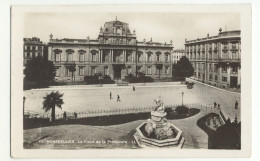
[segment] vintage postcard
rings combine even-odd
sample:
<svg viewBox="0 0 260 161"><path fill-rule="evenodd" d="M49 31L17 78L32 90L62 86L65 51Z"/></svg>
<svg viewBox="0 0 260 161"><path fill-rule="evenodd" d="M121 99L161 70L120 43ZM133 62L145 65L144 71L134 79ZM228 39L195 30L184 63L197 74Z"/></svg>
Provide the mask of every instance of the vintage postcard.
<svg viewBox="0 0 260 161"><path fill-rule="evenodd" d="M85 158L108 157L249 157L251 153L251 70L251 4L239 5L228 5L98 5L76 6L11 6L11 156L15 158Z"/></svg>

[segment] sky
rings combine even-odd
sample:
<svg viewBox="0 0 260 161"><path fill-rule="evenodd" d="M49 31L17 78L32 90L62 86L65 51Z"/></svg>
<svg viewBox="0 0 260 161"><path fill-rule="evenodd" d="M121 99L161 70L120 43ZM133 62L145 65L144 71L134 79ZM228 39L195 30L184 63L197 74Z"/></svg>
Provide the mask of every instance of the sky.
<svg viewBox="0 0 260 161"><path fill-rule="evenodd" d="M118 13L114 12L114 13L99 12L95 13L88 12L84 13L55 13L51 12L47 13L42 12L40 13L27 13L24 17L24 37L38 37L46 44L49 40L49 35L52 34L54 39L72 38L79 39L85 39L89 36L92 39L97 39L101 25L103 27L105 22L109 21L113 21L117 18L118 20L129 24L132 33L135 28L138 41L149 40L152 38L153 42L170 43L171 39L173 42L174 49L184 49L185 38L189 40L206 37L209 32L210 37L217 35L221 26L222 31L240 30L240 15L237 13L182 13L167 12L147 13L126 13L122 12Z"/></svg>

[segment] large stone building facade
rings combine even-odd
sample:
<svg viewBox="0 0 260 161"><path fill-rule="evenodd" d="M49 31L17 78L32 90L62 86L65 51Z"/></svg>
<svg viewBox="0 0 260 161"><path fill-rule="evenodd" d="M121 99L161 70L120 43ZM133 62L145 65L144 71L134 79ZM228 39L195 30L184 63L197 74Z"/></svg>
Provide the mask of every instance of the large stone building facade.
<svg viewBox="0 0 260 161"><path fill-rule="evenodd" d="M241 42L240 31L227 31L223 32L220 28L218 36L209 36L209 34L204 38L200 38L193 40L185 40L185 46L186 56L191 62L194 68L194 74L193 78L203 82L223 88L240 88L241 84Z"/></svg>
<svg viewBox="0 0 260 161"><path fill-rule="evenodd" d="M47 57L47 48L46 44L43 43L40 39L36 37L31 37L33 38L24 38L23 41L24 41L23 46L24 62L23 61L24 67L27 63L27 61L28 61L35 57L39 56L43 57Z"/></svg>
<svg viewBox="0 0 260 161"><path fill-rule="evenodd" d="M70 81L72 73L69 69L70 64L75 64L76 68L75 75L75 81L83 81L85 76L95 75L99 73L103 75L109 75L113 79L122 79L130 73L135 75L138 72L142 72L151 77L156 78L172 77L172 65L171 54L173 49L172 44L160 43L152 42L152 38L149 42L144 41L138 43L135 31L131 32L128 24L117 20L114 21L106 22L103 27L100 28L98 38L93 40L88 37L85 39L53 39L53 35L50 35L50 40L48 44L48 59L54 62L56 69L56 81Z"/></svg>

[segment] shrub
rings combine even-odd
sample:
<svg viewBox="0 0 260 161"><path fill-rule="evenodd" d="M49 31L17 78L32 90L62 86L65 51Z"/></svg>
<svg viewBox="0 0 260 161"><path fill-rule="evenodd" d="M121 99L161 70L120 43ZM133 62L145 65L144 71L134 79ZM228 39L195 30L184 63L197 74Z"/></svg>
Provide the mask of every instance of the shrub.
<svg viewBox="0 0 260 161"><path fill-rule="evenodd" d="M167 107L166 106L165 111L168 115L168 113L173 113L174 112L172 108Z"/></svg>
<svg viewBox="0 0 260 161"><path fill-rule="evenodd" d="M146 76L142 73L139 73L138 76L134 76L133 74L127 74L129 75L125 76L124 81L126 81L130 83L138 83L149 82L153 82L153 78L149 77L150 76Z"/></svg>
<svg viewBox="0 0 260 161"><path fill-rule="evenodd" d="M85 76L84 78L84 82L85 80L86 84L113 84L116 82L110 78L112 77L106 75L101 77L101 79L99 79L101 75L97 74L98 75L90 76Z"/></svg>
<svg viewBox="0 0 260 161"><path fill-rule="evenodd" d="M177 113L182 114L187 114L189 110L188 109L186 106L177 106L175 110Z"/></svg>

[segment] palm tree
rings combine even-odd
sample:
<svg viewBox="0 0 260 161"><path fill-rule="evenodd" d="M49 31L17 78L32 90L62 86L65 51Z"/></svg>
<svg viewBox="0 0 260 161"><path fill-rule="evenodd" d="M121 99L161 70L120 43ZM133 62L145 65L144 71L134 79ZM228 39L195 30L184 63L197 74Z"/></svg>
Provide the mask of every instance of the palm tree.
<svg viewBox="0 0 260 161"><path fill-rule="evenodd" d="M60 94L57 90L57 92L52 92L49 94L46 93L46 97L45 95L43 103L43 108L45 111L46 112L50 110L51 110L51 119L53 123L55 120L55 108L56 106L60 108L61 109L62 109L61 105L64 104L63 100L62 98L64 94Z"/></svg>

